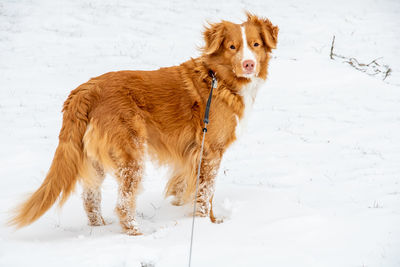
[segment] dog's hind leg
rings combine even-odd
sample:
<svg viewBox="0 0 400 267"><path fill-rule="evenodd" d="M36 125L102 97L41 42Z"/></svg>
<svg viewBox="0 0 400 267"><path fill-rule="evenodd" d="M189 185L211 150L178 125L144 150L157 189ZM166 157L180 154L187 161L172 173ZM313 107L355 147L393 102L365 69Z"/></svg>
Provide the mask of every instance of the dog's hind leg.
<svg viewBox="0 0 400 267"><path fill-rule="evenodd" d="M170 196L174 196L174 198L171 202L174 206L180 206L186 203L185 202L183 198L187 186L185 178L185 173L180 172L177 170L175 170L172 175L172 176L168 182L167 188L166 191L166 197Z"/></svg>
<svg viewBox="0 0 400 267"><path fill-rule="evenodd" d="M101 213L101 185L104 179L105 175L103 168L97 161L91 161L91 166L89 166L91 175L90 179L83 182L83 191L82 195L84 208L88 217L89 225L94 226L98 226L106 224Z"/></svg>
<svg viewBox="0 0 400 267"><path fill-rule="evenodd" d="M121 163L119 168L115 172L119 186L118 193L118 199L117 204L116 211L119 217L121 227L127 234L132 235L140 235L135 218L136 201L136 197L139 189L142 176L143 172L142 162L138 160L133 160Z"/></svg>
<svg viewBox="0 0 400 267"><path fill-rule="evenodd" d="M135 218L136 208L136 197L141 185L141 180L143 175L144 165L143 161L145 150L145 140L143 131L140 131L139 124L135 127L133 126L126 132L121 129L119 133L124 135L124 138L118 138L119 142L114 145L114 152L112 157L114 161L115 170L114 171L118 184L118 197L116 209L115 209L120 221L120 224L124 232L130 235L140 235Z"/></svg>
<svg viewBox="0 0 400 267"><path fill-rule="evenodd" d="M118 195L117 204L115 210L120 222L123 231L131 235L140 235L135 218L136 199L143 173L143 162L147 140L146 135L146 128L143 119L140 115L135 115L134 105L130 102L128 103L122 102L120 109L115 110L116 114L110 114L96 118L92 123L93 132L91 136L88 135L87 141L88 147L90 146L89 152L96 155L96 158L100 159L102 164L106 170L112 171L118 184ZM126 109L119 112L122 108ZM91 142L94 144L90 147Z"/></svg>

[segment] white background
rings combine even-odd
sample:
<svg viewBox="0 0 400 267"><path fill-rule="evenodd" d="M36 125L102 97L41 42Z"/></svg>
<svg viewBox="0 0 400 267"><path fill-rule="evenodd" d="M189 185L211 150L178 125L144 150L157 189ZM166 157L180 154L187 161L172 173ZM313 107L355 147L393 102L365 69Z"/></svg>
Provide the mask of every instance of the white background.
<svg viewBox="0 0 400 267"><path fill-rule="evenodd" d="M280 27L278 48L273 53L268 80L259 93L246 133L226 154L220 170L214 202L217 215L225 217L224 224L214 225L204 218L196 221L192 266L316 266L393 267L400 265L400 2L379 0L293 1L253 0L209 1L119 1L67 0L21 1L1 0L0 8L0 266L183 266L187 266L191 219L188 215L191 207L172 207L162 194L168 170L148 164L144 181L144 190L138 199L138 219L143 236L133 237L123 234L113 211L116 198L116 185L112 177L106 180L103 189L103 211L109 226L89 228L80 199L80 187L61 210L54 207L33 225L18 231L5 226L10 209L41 184L48 169L57 144L62 115L61 108L70 91L90 78L112 70L135 69L156 69L160 67L176 65L200 54L197 48L203 45L201 33L206 21L215 22L224 19L239 23L245 19L244 9L265 16ZM393 69L392 75L383 82L381 77L371 77L338 60L329 60L332 35L336 35L335 52L368 63L376 58Z"/></svg>

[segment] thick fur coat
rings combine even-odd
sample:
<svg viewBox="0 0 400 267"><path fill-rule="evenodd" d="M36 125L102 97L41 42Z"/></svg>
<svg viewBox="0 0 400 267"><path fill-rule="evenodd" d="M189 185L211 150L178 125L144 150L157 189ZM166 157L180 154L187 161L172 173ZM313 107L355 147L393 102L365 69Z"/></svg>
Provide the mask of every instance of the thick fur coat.
<svg viewBox="0 0 400 267"><path fill-rule="evenodd" d="M132 235L140 234L135 219L135 207L136 197L143 173L145 155L161 164L169 166L173 171L166 188L166 196L174 196L173 204L180 205L193 201L201 143L204 111L211 85L210 71L214 72L219 83L213 94L210 115L210 121L204 147L203 161L201 166L196 215L209 216L211 208L210 203L214 193L214 182L223 154L236 138L238 128L246 116L253 103L259 86L266 78L271 49L276 48L278 29L268 20L248 14L245 23L237 24L225 21L209 25L204 32L205 45L199 58L190 59L180 65L152 71L123 71L111 72L89 80L71 92L63 107L63 122L55 155L48 174L40 188L24 203L17 209L11 223L19 227L25 226L35 221L42 215L60 198L60 204L65 202L79 180L82 184L84 207L91 225L103 225L104 221L101 214L101 184L107 171L115 175L119 185L118 200L116 210L122 227L125 232Z"/></svg>

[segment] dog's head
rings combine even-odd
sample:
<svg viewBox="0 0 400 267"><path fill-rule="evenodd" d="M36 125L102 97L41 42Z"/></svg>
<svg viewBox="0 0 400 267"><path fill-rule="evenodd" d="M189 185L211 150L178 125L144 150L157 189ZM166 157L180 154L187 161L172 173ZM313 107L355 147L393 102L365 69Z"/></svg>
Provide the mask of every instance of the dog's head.
<svg viewBox="0 0 400 267"><path fill-rule="evenodd" d="M247 13L247 21L241 24L236 24L226 21L209 25L204 32L205 45L202 50L204 55L215 65L217 65L220 71L222 67L223 72L230 73L237 77L251 78L256 76L264 79L266 78L269 55L272 49L276 48L278 31L278 27L273 25L268 19L263 19L249 13Z"/></svg>

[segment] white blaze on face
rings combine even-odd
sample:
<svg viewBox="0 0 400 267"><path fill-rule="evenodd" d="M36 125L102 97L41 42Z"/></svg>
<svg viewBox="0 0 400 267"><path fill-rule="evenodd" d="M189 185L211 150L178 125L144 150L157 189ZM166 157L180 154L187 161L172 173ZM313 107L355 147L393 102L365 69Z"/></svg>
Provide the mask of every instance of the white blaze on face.
<svg viewBox="0 0 400 267"><path fill-rule="evenodd" d="M253 60L255 64L254 67L254 71L256 71L257 65L257 61L255 56L252 50L249 48L247 38L245 31L245 27L243 26L241 26L242 38L243 42L242 57L241 63L243 67L243 62L247 60Z"/></svg>

